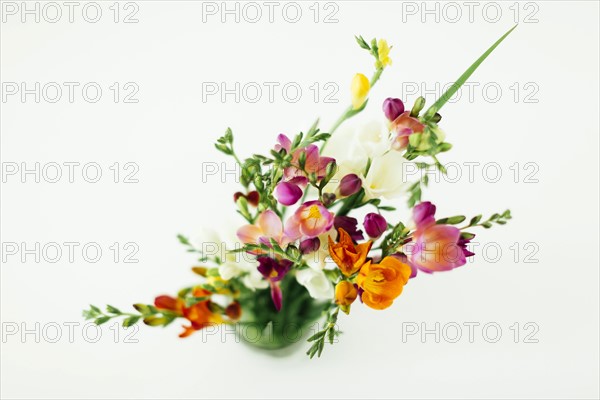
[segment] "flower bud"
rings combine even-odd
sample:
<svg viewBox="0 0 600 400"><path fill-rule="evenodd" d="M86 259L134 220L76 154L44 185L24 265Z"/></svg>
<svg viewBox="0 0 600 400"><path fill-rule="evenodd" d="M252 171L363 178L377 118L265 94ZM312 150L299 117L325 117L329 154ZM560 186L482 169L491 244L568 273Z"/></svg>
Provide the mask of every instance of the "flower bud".
<svg viewBox="0 0 600 400"><path fill-rule="evenodd" d="M369 92L370 88L370 83L367 77L361 73L357 73L353 78L351 84L352 105L355 110L360 108L364 103Z"/></svg>
<svg viewBox="0 0 600 400"><path fill-rule="evenodd" d="M244 197L244 194L241 192L235 192L233 198L235 203L237 203L237 202L240 197Z"/></svg>
<svg viewBox="0 0 600 400"><path fill-rule="evenodd" d="M238 320L240 317L242 312L240 304L237 302L233 302L226 308L225 312L228 317L233 320Z"/></svg>
<svg viewBox="0 0 600 400"><path fill-rule="evenodd" d="M425 104L425 98L421 96L416 99L416 100L411 111L410 116L414 118L418 117L421 110L424 108Z"/></svg>
<svg viewBox="0 0 600 400"><path fill-rule="evenodd" d="M248 202L251 206L256 207L257 207L260 199L260 196L258 192L256 191L250 191L246 196Z"/></svg>
<svg viewBox="0 0 600 400"><path fill-rule="evenodd" d="M341 179L338 189L339 193L342 197L346 197L352 195L356 193L360 190L362 186L362 182L359 176L355 174L348 174Z"/></svg>
<svg viewBox="0 0 600 400"><path fill-rule="evenodd" d="M383 110L386 117L391 123L393 121L404 112L405 108L403 103L400 99L394 98L386 98L383 104Z"/></svg>
<svg viewBox="0 0 600 400"><path fill-rule="evenodd" d="M308 254L313 252L319 249L320 245L320 239L317 237L313 238L312 238L301 241L299 247L302 254Z"/></svg>
<svg viewBox="0 0 600 400"><path fill-rule="evenodd" d="M356 286L348 281L344 280L339 282L336 286L335 291L335 302L339 305L341 310L347 314L348 314L350 309L350 305L357 299L358 293Z"/></svg>
<svg viewBox="0 0 600 400"><path fill-rule="evenodd" d="M290 206L294 204L301 198L303 193L301 189L297 185L287 182L280 182L275 189L275 196L280 203L286 206Z"/></svg>
<svg viewBox="0 0 600 400"><path fill-rule="evenodd" d="M365 216L363 225L364 225L366 233L372 238L379 238L387 229L387 222L384 217L379 214L375 213L370 213Z"/></svg>
<svg viewBox="0 0 600 400"><path fill-rule="evenodd" d="M332 203L333 204L336 199L336 195L333 193L323 193L322 198L322 202L325 207L329 207Z"/></svg>

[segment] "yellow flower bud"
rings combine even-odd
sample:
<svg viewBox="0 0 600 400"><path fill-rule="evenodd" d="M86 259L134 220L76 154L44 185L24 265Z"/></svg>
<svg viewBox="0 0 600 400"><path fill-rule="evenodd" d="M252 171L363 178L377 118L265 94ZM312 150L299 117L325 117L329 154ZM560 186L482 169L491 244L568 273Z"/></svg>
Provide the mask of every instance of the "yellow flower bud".
<svg viewBox="0 0 600 400"><path fill-rule="evenodd" d="M392 60L389 56L390 48L386 40L384 39L379 39L378 44L378 60L376 63L376 68L384 68L387 66L392 64Z"/></svg>
<svg viewBox="0 0 600 400"><path fill-rule="evenodd" d="M357 73L353 78L351 83L352 105L355 110L361 107L365 101L370 89L370 83L367 77L361 73Z"/></svg>

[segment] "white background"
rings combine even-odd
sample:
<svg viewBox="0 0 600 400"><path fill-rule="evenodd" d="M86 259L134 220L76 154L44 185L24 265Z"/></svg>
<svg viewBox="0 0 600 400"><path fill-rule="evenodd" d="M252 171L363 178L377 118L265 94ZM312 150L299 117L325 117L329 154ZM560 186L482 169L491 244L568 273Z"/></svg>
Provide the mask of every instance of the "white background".
<svg viewBox="0 0 600 400"><path fill-rule="evenodd" d="M138 1L137 23L113 22L112 2L100 2L103 13L99 23L85 22L79 5L70 24L64 7L62 20L56 23L4 14L1 32L1 82L59 82L99 82L104 94L96 104L85 101L77 89L73 104L65 96L56 103L11 95L1 103L1 155L3 163L96 162L102 166L103 177L97 184L87 183L78 173L70 184L65 175L57 184L9 175L2 187L2 243L97 242L104 251L99 263L86 262L77 250L72 264L65 253L58 263L6 255L1 270L1 317L4 331L9 325L34 330L39 321L39 344L34 334L3 336L1 366L2 398L326 398L555 397L598 398L598 3L593 1L547 1L530 5L499 2L484 16L479 2L470 23L466 4L458 2L463 18L451 24L456 12L437 2L440 20L433 14L408 13L401 2L337 1L336 24L322 21L334 8L320 7L319 23L314 22L313 2L301 3L302 19L294 24L282 18L282 2L270 23L266 14L256 23L210 15L203 23L202 4L189 1ZM371 119L381 119L380 104L386 96L406 97L410 106L416 96L405 96L406 82L424 83L426 90L453 80L515 22L515 8L521 24L469 80L480 85L471 101L467 95L444 108L442 126L454 148L441 161L499 163L503 176L497 183L487 182L480 166L470 183L465 170L457 183L442 182L425 191L424 198L438 204L438 216L487 214L511 208L514 218L508 225L479 233L480 244L496 242L503 252L497 260L493 250L454 272L416 277L390 309L378 312L356 304L350 316L339 318L344 333L337 344L327 347L321 360L309 360L303 353L306 343L286 358L264 353L216 336L178 339L179 323L162 330L141 326L130 344L107 323L97 344L86 340L80 311L89 304L111 304L126 309L134 302L151 302L156 294L171 293L194 282L193 259L176 240L177 232L195 236L204 226L233 231L243 220L236 218L231 196L238 188L232 176L202 178L202 163L232 163L213 148L213 141L231 125L241 156L267 152L279 132L295 134L320 116L325 130L349 103L349 81L355 72L372 73L372 59L355 44L353 35L387 38L394 46L391 56L394 62L373 91L366 113L347 124L357 128ZM241 82L296 82L304 89L300 101L291 104L277 89L272 104L265 93L258 103L213 96L202 102L202 82ZM437 324L459 323L463 336L457 343L416 335L402 341L403 326L411 322L432 329ZM110 164L137 163L139 183L114 183ZM109 85L136 82L138 103L114 103ZM112 243L138 243L137 263L113 262ZM338 84L337 104L314 99L309 85ZM492 321L502 327L502 336L496 344L486 341L480 327ZM46 336L55 337L52 322L62 325L62 337L54 344L45 339L41 327L49 326ZM536 163L535 183L525 183L523 164ZM537 324L536 343L524 343L527 322ZM503 92L495 103L492 88L486 97L480 88L491 82ZM473 343L469 343L466 322L478 322ZM66 323L79 323L70 344ZM510 166L518 162L522 173L516 183ZM513 323L520 323L518 344L514 342ZM403 199L395 216L407 217ZM518 100L510 87L516 82L521 91ZM502 13L497 22L491 22L497 7ZM134 9L121 7L120 19ZM537 22L523 21L532 11ZM437 94L429 92L426 100L433 102ZM515 261L514 242L521 248Z"/></svg>

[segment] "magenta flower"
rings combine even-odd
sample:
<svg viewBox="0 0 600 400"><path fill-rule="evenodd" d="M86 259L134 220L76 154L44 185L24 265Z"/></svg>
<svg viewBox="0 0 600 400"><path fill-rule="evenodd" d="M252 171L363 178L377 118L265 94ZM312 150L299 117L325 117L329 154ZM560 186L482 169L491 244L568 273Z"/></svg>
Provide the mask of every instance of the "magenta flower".
<svg viewBox="0 0 600 400"><path fill-rule="evenodd" d="M352 217L346 216L336 216L334 219L334 224L335 230L339 232L339 228L341 228L349 234L351 238L354 242L358 242L360 240L364 240L363 232L357 228L358 223L357 219Z"/></svg>
<svg viewBox="0 0 600 400"><path fill-rule="evenodd" d="M317 237L313 238L306 239L300 242L299 249L300 250L302 254L309 254L316 251L320 248L320 239Z"/></svg>
<svg viewBox="0 0 600 400"><path fill-rule="evenodd" d="M382 107L385 115L387 119L391 122L395 120L399 116L404 113L405 107L403 103L400 99L394 98L385 99Z"/></svg>
<svg viewBox="0 0 600 400"><path fill-rule="evenodd" d="M413 246L410 260L412 264L424 272L428 273L451 270L466 264L466 257L474 255L470 251L466 250L466 245L469 241L461 237L461 233L459 229L450 225L436 224L434 215L436 210L435 206L429 202L422 202L413 209L413 218L417 227L413 235Z"/></svg>
<svg viewBox="0 0 600 400"><path fill-rule="evenodd" d="M362 180L358 175L354 174L349 174L344 176L341 180L338 188L339 194L343 197L351 196L356 193L361 189L362 185Z"/></svg>
<svg viewBox="0 0 600 400"><path fill-rule="evenodd" d="M327 232L333 225L334 215L330 212L318 201L310 201L301 205L291 217L287 221L285 227L285 235L293 241L302 238L313 238L318 236L323 233Z"/></svg>
<svg viewBox="0 0 600 400"><path fill-rule="evenodd" d="M275 145L274 150L279 152L283 148L288 154L290 151L292 143L290 139L284 134L279 134L277 137L277 142L279 142Z"/></svg>
<svg viewBox="0 0 600 400"><path fill-rule="evenodd" d="M413 219L417 227L423 227L428 226L435 223L435 218L436 206L431 203L432 202L422 202L413 208Z"/></svg>
<svg viewBox="0 0 600 400"><path fill-rule="evenodd" d="M288 182L280 182L276 187L273 195L277 198L278 202L286 206L290 206L294 204L302 197L303 193L302 189L298 186L292 183Z"/></svg>
<svg viewBox="0 0 600 400"><path fill-rule="evenodd" d="M290 269L293 263L288 260L282 260L278 261L269 257L262 256L257 258L259 265L257 269L270 284L272 300L277 311L280 311L282 306L282 293L278 283L281 281Z"/></svg>
<svg viewBox="0 0 600 400"><path fill-rule="evenodd" d="M377 213L370 213L365 216L363 224L366 232L371 238L376 239L380 237L387 229L387 222L385 218L381 215Z"/></svg>

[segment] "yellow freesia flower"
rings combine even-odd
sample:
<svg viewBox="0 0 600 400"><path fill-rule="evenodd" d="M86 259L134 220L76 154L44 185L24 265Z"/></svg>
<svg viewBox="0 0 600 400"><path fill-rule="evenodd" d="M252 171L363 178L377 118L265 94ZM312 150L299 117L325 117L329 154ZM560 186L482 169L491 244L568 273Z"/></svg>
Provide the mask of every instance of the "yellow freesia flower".
<svg viewBox="0 0 600 400"><path fill-rule="evenodd" d="M378 60L376 63L376 68L384 68L387 66L392 64L392 60L389 56L390 48L386 40L384 39L379 39L378 44Z"/></svg>
<svg viewBox="0 0 600 400"><path fill-rule="evenodd" d="M358 72L353 78L351 83L352 105L355 110L361 107L365 101L368 95L370 88L370 83L368 78L364 75Z"/></svg>

